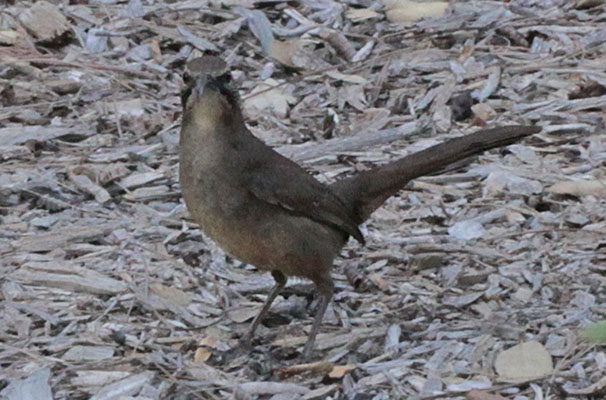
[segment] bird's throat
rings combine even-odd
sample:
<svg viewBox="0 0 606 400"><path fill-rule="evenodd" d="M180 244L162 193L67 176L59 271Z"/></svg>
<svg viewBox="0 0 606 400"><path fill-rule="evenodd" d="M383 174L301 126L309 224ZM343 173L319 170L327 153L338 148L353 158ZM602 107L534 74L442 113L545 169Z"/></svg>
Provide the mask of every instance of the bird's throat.
<svg viewBox="0 0 606 400"><path fill-rule="evenodd" d="M193 121L198 129L199 133L204 134L212 133L217 127L222 126L222 121L225 117L225 111L223 107L215 101L209 101L206 99L201 99L201 101L197 104L193 110Z"/></svg>

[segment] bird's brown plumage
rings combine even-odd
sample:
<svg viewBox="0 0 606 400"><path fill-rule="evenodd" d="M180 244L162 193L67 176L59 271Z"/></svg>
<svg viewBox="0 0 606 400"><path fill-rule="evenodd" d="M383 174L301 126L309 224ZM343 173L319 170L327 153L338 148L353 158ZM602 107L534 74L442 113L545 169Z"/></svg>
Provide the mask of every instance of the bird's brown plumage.
<svg viewBox="0 0 606 400"><path fill-rule="evenodd" d="M233 256L262 270L271 271L277 282L261 312L254 320L246 337L249 341L261 319L289 276L300 276L313 280L320 300L318 311L303 353L305 358L309 358L323 315L332 296L333 284L330 271L333 261L351 235L363 244L363 238L358 226L388 198L396 193L411 179L434 172L453 162L495 147L508 145L541 129L534 127L518 126L489 129L455 139L329 185L320 183L297 164L274 151L251 133L244 124L237 93L230 85L228 72L202 69L189 85L183 96L184 113L181 132L180 179L184 199L191 214L208 236Z"/></svg>

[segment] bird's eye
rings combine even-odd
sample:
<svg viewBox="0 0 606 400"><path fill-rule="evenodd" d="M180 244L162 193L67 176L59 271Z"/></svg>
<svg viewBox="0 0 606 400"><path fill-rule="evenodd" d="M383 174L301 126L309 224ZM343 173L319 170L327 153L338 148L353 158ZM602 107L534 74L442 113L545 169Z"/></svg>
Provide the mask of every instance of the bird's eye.
<svg viewBox="0 0 606 400"><path fill-rule="evenodd" d="M227 95L232 92L231 91L231 74L227 73L224 74L216 78L219 90L222 95Z"/></svg>
<svg viewBox="0 0 606 400"><path fill-rule="evenodd" d="M221 95L225 96L230 103L234 101L234 90L231 83L232 79L231 74L228 72L216 77L214 81L216 89L218 90Z"/></svg>

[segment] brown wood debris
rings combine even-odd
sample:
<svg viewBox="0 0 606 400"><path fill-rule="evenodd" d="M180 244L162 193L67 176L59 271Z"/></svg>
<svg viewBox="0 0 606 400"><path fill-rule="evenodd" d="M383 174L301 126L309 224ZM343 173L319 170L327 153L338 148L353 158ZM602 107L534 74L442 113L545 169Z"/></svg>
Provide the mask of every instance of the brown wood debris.
<svg viewBox="0 0 606 400"><path fill-rule="evenodd" d="M11 399L95 399L465 399L482 400L604 397L606 352L579 339L584 325L604 319L606 298L606 175L604 1L478 1L452 2L370 1L291 1L25 0L3 2L0 13L0 397ZM237 342L267 295L272 281L225 255L191 223L180 197L177 150L185 62L203 53L221 55L226 61L241 92L250 128L256 135L314 172L320 180L329 181L488 125L539 124L544 132L521 143L468 160L439 175L418 179L376 212L365 227L366 248L351 241L335 265L336 293L324 320L313 364L299 365L298 356L310 328L315 305L306 281L292 280L277 300L248 353ZM541 371L532 366L540 357Z"/></svg>

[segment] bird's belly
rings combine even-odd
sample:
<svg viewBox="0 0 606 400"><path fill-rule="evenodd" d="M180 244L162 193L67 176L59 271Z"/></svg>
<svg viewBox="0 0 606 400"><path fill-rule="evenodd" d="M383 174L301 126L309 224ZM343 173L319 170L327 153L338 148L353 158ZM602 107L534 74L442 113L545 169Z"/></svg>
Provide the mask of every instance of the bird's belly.
<svg viewBox="0 0 606 400"><path fill-rule="evenodd" d="M199 181L197 185L185 184L182 190L188 208L204 232L228 253L243 262L253 265L262 270L279 270L286 275L293 275L311 278L321 264L321 269L330 268L332 261L343 245L345 240L341 232L301 216L296 216L278 206L266 203L236 185L228 185L224 182L203 184Z"/></svg>
<svg viewBox="0 0 606 400"><path fill-rule="evenodd" d="M258 222L254 217L254 200L250 194L236 185L231 185L227 182L215 180L210 181L196 180L196 182L188 182L182 183L182 191L185 202L193 217L207 236L213 240L228 253L246 263L250 263L262 269L268 269L266 257L261 257L266 252L263 246L264 239L258 236Z"/></svg>

